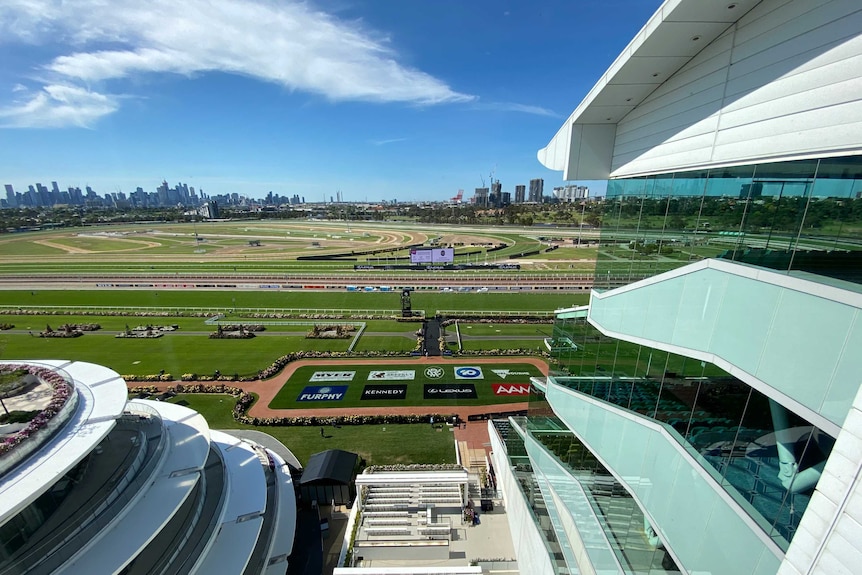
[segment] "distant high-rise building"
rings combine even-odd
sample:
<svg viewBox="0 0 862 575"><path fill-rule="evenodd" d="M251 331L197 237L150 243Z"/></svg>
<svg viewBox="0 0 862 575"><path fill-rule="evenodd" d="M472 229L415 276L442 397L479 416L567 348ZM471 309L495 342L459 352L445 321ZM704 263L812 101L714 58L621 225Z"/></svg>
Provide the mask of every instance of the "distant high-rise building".
<svg viewBox="0 0 862 575"><path fill-rule="evenodd" d="M489 188L484 187L482 188L475 188L474 195L472 199L472 204L479 206L487 206L488 204Z"/></svg>
<svg viewBox="0 0 862 575"><path fill-rule="evenodd" d="M13 186L10 183L5 185L6 196L7 202L9 207L17 207L17 202Z"/></svg>
<svg viewBox="0 0 862 575"><path fill-rule="evenodd" d="M524 203L526 196L526 185L515 185L515 198L514 203Z"/></svg>
<svg viewBox="0 0 862 575"><path fill-rule="evenodd" d="M543 195L543 187L544 181L540 178L536 179L530 179L528 201L530 202L541 203Z"/></svg>
<svg viewBox="0 0 862 575"><path fill-rule="evenodd" d="M202 206L202 215L209 219L216 219L220 217L219 207L217 201L209 201Z"/></svg>
<svg viewBox="0 0 862 575"><path fill-rule="evenodd" d="M553 196L562 202L573 202L578 200L585 199L589 196L589 188L585 186L570 185L559 187L555 187L553 190Z"/></svg>

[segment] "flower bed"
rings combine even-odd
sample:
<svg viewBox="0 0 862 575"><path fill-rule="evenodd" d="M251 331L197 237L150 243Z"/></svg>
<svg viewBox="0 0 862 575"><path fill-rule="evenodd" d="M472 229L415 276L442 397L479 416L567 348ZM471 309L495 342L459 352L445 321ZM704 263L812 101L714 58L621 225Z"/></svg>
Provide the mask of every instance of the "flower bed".
<svg viewBox="0 0 862 575"><path fill-rule="evenodd" d="M404 424L427 423L431 421L457 421L457 416L453 414L411 414L353 415L318 417L271 417L263 418L246 416L248 410L255 401L255 396L240 389L222 384L212 385L195 384L191 385L179 384L167 388L167 392L182 393L227 394L234 396L237 400L232 412L234 419L240 423L257 426L316 426L382 424ZM128 388L131 394L157 394L161 391L155 386L136 386Z"/></svg>
<svg viewBox="0 0 862 575"><path fill-rule="evenodd" d="M370 415L351 415L319 417L315 416L305 417L269 417L263 418L247 416L241 406L242 396L234 409L234 419L241 423L258 426L313 426L346 425L389 424L415 424L420 423L427 424L432 417L434 420L457 421L457 416L450 414L408 414L402 415L392 414Z"/></svg>
<svg viewBox="0 0 862 575"><path fill-rule="evenodd" d="M1 371L27 370L29 374L36 376L43 382L51 385L53 390L52 398L46 407L39 412L29 423L26 427L0 442L0 456L5 455L47 426L50 421L59 413L73 395L74 388L62 375L51 369L33 365L7 365L0 366Z"/></svg>

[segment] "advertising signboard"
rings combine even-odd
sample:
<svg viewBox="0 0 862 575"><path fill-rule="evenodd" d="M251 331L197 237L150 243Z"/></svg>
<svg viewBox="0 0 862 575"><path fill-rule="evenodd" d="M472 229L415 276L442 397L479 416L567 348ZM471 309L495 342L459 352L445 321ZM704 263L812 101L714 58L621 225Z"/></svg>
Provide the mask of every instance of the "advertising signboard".
<svg viewBox="0 0 862 575"><path fill-rule="evenodd" d="M374 370L368 373L368 381L396 381L415 380L415 370Z"/></svg>
<svg viewBox="0 0 862 575"><path fill-rule="evenodd" d="M364 386L360 400L401 400L406 398L407 388L406 384L370 384Z"/></svg>
<svg viewBox="0 0 862 575"><path fill-rule="evenodd" d="M455 378L458 379L483 379L483 375L481 367L471 366L462 366L454 368Z"/></svg>
<svg viewBox="0 0 862 575"><path fill-rule="evenodd" d="M477 393L474 384L467 384L454 383L450 384L425 384L423 396L426 399L477 399Z"/></svg>
<svg viewBox="0 0 862 575"><path fill-rule="evenodd" d="M339 386L306 386L297 398L296 402L315 401L338 401L342 400L348 389L347 385Z"/></svg>
<svg viewBox="0 0 862 575"><path fill-rule="evenodd" d="M355 371L316 371L309 380L310 383L319 382L343 382L352 381L355 375Z"/></svg>
<svg viewBox="0 0 862 575"><path fill-rule="evenodd" d="M410 254L411 264L424 264L453 263L454 259L454 248L415 248L410 250Z"/></svg>
<svg viewBox="0 0 862 575"><path fill-rule="evenodd" d="M530 384L516 384L492 384L493 393L498 396L525 395L529 395L530 391Z"/></svg>

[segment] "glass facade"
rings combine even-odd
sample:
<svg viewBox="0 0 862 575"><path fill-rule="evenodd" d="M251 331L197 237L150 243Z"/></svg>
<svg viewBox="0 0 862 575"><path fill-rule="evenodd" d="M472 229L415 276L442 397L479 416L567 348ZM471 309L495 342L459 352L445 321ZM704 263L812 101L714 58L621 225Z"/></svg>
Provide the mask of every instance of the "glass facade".
<svg viewBox="0 0 862 575"><path fill-rule="evenodd" d="M579 571L569 569L569 562L574 560L566 541L557 537L553 519L542 495L539 483L526 450L524 435L517 428L526 424L524 418L516 417L511 419L515 425L515 430L505 420L496 420L495 424L506 447L506 454L522 498L526 503L532 519L539 531L557 575L571 575Z"/></svg>
<svg viewBox="0 0 862 575"><path fill-rule="evenodd" d="M718 257L783 271L803 271L862 284L862 157L850 156L685 172L609 181L606 198L601 208L601 236L595 279L595 289L613 288L705 258Z"/></svg>
<svg viewBox="0 0 862 575"><path fill-rule="evenodd" d="M835 441L832 437L714 365L678 355L606 337L583 319L557 319L554 330L555 337L569 337L578 344L578 350L560 353L554 379L557 383L668 425L680 442L701 454L703 463L715 471L723 486L738 500L747 502L758 523L786 550ZM548 410L539 415L536 405L536 421L542 421Z"/></svg>
<svg viewBox="0 0 862 575"><path fill-rule="evenodd" d="M836 279L862 284L862 156L761 164L609 181L606 199L601 203L601 229L594 288L601 292L707 258L720 258L788 273L809 272L809 279L831 284ZM787 550L835 442L831 435L715 365L706 362L605 336L580 316L559 314L552 333L552 382L661 424L779 547ZM622 542L614 552L628 571L671 567L659 546L627 558L625 533L641 532L640 541L649 540L650 527L626 490L610 487L616 482L596 456L558 419L540 393L531 397L528 430L532 437L569 470L596 502L597 515L603 513L601 488L606 488L611 502L616 498L631 512L619 514L613 528L606 522L608 540ZM679 331L681 319L669 305L667 320Z"/></svg>
<svg viewBox="0 0 862 575"><path fill-rule="evenodd" d="M528 434L543 448L541 453L531 452L532 457L549 483L561 496L563 504L569 507L577 522L583 545L597 571L610 572L621 570L626 573L659 575L663 573L674 574L681 572L665 549L637 503L626 490L577 437L555 416L546 414L545 403L541 393L532 394L531 411L527 425ZM563 476L543 460L551 458L566 471ZM594 536L591 519L595 519L602 536L600 541Z"/></svg>

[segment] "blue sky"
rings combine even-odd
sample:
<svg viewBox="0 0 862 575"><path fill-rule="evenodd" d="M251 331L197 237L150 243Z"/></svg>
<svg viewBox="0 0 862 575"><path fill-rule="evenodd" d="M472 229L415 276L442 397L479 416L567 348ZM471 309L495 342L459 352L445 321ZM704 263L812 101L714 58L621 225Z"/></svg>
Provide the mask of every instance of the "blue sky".
<svg viewBox="0 0 862 575"><path fill-rule="evenodd" d="M186 182L211 194L235 192L255 198L271 192L319 201L341 191L345 201L446 200L462 188L467 198L493 172L506 192L537 177L544 178L546 194L563 176L542 167L535 158L590 88L661 3L657 0L552 0L540 2L493 0L340 0L298 3L287 0L66 0L3 0L0 6L0 150L0 180L24 192L28 184L57 180L61 187L92 185L98 193L154 189L163 179Z"/></svg>

